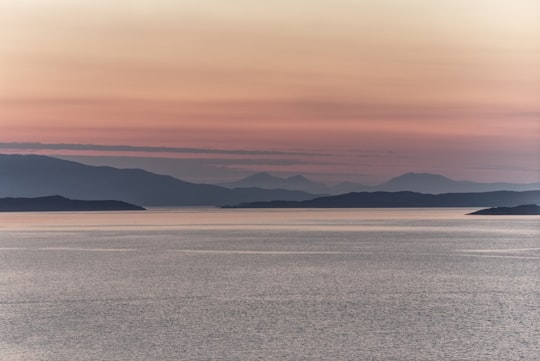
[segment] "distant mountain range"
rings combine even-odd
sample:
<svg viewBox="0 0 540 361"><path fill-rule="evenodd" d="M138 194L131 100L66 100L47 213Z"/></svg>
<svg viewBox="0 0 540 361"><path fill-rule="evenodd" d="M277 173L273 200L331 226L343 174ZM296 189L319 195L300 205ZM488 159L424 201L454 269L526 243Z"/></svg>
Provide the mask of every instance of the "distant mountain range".
<svg viewBox="0 0 540 361"><path fill-rule="evenodd" d="M265 172L260 172L234 182L224 183L219 185L229 188L248 187L256 187L264 189L278 189L301 190L311 193L320 194L330 193L330 188L322 183L315 182L302 175L298 175L284 178L271 175Z"/></svg>
<svg viewBox="0 0 540 361"><path fill-rule="evenodd" d="M334 195L354 192L395 191L408 191L434 194L468 192L486 192L504 190L517 191L536 190L540 190L540 183L519 184L515 183L486 183L467 181L456 181L441 175L425 173L407 173L391 179L388 181L376 186L368 186L356 183L348 182L341 183L334 186L328 186L322 183L315 182L301 175L285 178L277 177L264 172L252 175L235 182L226 183L221 185L228 187L237 187L242 186L257 187L265 189L288 189L301 190L313 193L322 194L330 194Z"/></svg>
<svg viewBox="0 0 540 361"><path fill-rule="evenodd" d="M325 195L337 193L341 194L352 190L367 192L382 191L393 192L406 191L437 194L444 193L466 193L502 190L520 191L540 189L540 183L528 184L496 183L480 183L465 181L456 181L439 175L419 173L408 173L390 180L380 185L372 187L349 183L331 187L313 181L301 175L285 178L276 177L266 173L259 173L236 182L228 183L226 187L215 185L190 183L167 175L160 175L139 169L122 169L110 167L92 166L47 156L29 155L0 155L0 197L39 197L57 195L73 199L90 200L113 199L143 206L217 206L278 200L283 201L304 201ZM492 204L500 207L506 204Z"/></svg>
<svg viewBox="0 0 540 361"><path fill-rule="evenodd" d="M301 191L285 190L273 190L254 188L242 188L230 189L214 185L198 184L187 182L165 175L159 175L139 169L121 169L110 167L97 167L47 156L29 155L0 155L0 197L37 197L59 195L73 199L92 200L113 199L145 206L216 206L246 202L280 199L289 200L301 200L312 199L314 195Z"/></svg>
<svg viewBox="0 0 540 361"><path fill-rule="evenodd" d="M0 212L31 212L54 211L115 211L138 210L146 210L142 207L120 201L110 200L95 200L89 201L68 199L60 196L46 196L48 197L26 198L0 198Z"/></svg>
<svg viewBox="0 0 540 361"><path fill-rule="evenodd" d="M226 208L383 208L434 207L514 207L523 204L540 203L540 191L525 191L521 192L509 191L502 191L475 193L460 193L428 194L406 191L399 192L367 192L349 193L335 196L319 197L311 200L301 201L276 201L247 203Z"/></svg>

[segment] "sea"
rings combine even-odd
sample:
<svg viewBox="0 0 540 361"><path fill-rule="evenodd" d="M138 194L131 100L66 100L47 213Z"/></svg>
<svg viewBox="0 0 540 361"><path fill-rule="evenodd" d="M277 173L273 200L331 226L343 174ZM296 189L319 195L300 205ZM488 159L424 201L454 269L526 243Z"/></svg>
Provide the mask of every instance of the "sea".
<svg viewBox="0 0 540 361"><path fill-rule="evenodd" d="M258 209L174 208L131 212L86 212L0 213L0 361L60 361L242 360L540 360L540 216L466 216L475 209L454 208L404 209Z"/></svg>

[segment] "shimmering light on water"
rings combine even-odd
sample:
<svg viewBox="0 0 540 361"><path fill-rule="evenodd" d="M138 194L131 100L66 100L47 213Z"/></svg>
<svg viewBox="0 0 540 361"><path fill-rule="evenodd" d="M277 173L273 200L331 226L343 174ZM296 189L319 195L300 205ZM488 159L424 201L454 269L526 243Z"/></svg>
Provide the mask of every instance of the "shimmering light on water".
<svg viewBox="0 0 540 361"><path fill-rule="evenodd" d="M145 212L107 213L0 213L0 359L5 360L390 360L537 360L540 353L540 223L539 217L465 216L469 209L289 210L162 209Z"/></svg>

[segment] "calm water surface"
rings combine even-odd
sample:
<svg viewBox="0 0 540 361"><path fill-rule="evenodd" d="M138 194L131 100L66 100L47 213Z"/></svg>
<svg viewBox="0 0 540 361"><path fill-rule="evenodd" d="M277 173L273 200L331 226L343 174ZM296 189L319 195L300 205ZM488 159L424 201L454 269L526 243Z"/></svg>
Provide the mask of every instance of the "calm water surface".
<svg viewBox="0 0 540 361"><path fill-rule="evenodd" d="M0 213L0 360L64 360L498 360L540 360L540 217L464 216L470 209L282 210L157 209L146 212L102 213Z"/></svg>

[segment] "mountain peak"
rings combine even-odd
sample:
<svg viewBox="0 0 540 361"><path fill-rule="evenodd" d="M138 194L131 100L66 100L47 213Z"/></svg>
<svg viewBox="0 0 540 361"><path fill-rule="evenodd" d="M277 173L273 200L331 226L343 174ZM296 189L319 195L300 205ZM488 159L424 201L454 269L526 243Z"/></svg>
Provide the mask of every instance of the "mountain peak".
<svg viewBox="0 0 540 361"><path fill-rule="evenodd" d="M456 181L438 174L426 173L419 173L409 172L391 179L378 187L379 189L387 191L401 191L403 190L420 192L425 193L439 193L459 191L462 184L462 182Z"/></svg>
<svg viewBox="0 0 540 361"><path fill-rule="evenodd" d="M294 175L296 176L291 176L287 178L286 179L286 180L293 181L302 181L313 182L306 177L302 175Z"/></svg>
<svg viewBox="0 0 540 361"><path fill-rule="evenodd" d="M441 175L437 174L429 173L425 173L409 172L393 178L386 182L386 184L393 182L400 181L451 181L451 179Z"/></svg>
<svg viewBox="0 0 540 361"><path fill-rule="evenodd" d="M270 174L266 172L259 172L248 176L242 179L242 181L266 181L281 180L281 178L273 176Z"/></svg>
<svg viewBox="0 0 540 361"><path fill-rule="evenodd" d="M325 193L327 189L326 185L315 182L302 175L295 175L287 178L272 175L266 172L259 172L244 178L238 181L224 184L225 186L234 188L239 187L257 187L265 189L278 189L301 190L314 193Z"/></svg>

